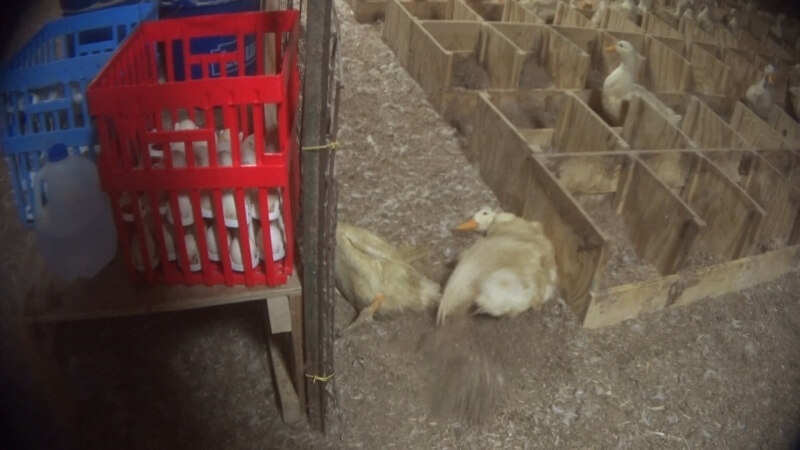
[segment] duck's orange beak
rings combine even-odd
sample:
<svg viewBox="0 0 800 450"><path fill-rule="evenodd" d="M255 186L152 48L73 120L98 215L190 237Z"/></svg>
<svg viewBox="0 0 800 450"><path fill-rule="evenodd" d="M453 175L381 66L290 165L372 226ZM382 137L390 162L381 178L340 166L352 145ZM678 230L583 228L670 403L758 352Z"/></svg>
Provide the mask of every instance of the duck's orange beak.
<svg viewBox="0 0 800 450"><path fill-rule="evenodd" d="M607 46L603 49L607 52L611 52L616 51L616 46L614 45L610 45L608 46Z"/></svg>
<svg viewBox="0 0 800 450"><path fill-rule="evenodd" d="M471 219L459 225L452 230L456 231L467 231L476 230L478 227L478 222L473 219Z"/></svg>

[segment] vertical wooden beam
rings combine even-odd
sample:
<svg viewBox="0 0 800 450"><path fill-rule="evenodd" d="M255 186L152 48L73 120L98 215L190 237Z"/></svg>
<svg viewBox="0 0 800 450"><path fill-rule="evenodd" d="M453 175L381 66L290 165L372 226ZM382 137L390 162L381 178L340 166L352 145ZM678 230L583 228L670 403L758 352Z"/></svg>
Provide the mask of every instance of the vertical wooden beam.
<svg viewBox="0 0 800 450"><path fill-rule="evenodd" d="M324 432L335 432L338 420L332 412L337 411L333 359L333 326L334 312L333 249L335 234L335 207L336 203L335 182L333 177L334 151L328 139L332 139L330 113L331 55L332 0L322 0L307 3L305 72L303 98L302 159L302 232L300 239L303 287L306 362L305 369L309 421L312 427Z"/></svg>

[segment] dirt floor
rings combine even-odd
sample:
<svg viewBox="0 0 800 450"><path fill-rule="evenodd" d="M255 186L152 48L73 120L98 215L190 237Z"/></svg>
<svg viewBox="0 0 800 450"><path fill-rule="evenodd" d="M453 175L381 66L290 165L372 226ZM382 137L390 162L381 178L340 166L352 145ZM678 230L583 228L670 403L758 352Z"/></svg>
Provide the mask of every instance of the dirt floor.
<svg viewBox="0 0 800 450"><path fill-rule="evenodd" d="M562 302L553 301L537 312L528 312L512 320L481 319L465 323L459 337L481 347L505 382L499 411L479 425L431 415L432 386L447 386L450 374L438 372L425 348L434 324L433 313L401 316L365 327L335 342L335 377L342 427L334 434L322 437L303 426L290 429L279 418L268 372L261 305L248 304L134 318L43 326L43 333L53 339L58 368L51 376L65 382L77 399L74 414L80 435L56 427L43 409L44 387L29 379L18 348L8 346L7 328L0 329L4 366L0 377L3 429L0 446L64 448L67 436L81 443L80 447L147 448L366 448L551 449L555 448L688 449L788 449L800 431L800 276L793 274L756 289L650 314L601 330L583 330ZM344 80L338 153L339 219L371 229L397 245L425 247L430 253L416 264L432 278L443 281L453 258L475 238L449 231L483 205L496 206L496 199L461 152L462 141L428 104L423 93L380 40L381 24L357 25L347 4L337 0L342 26ZM5 169L0 176L2 207L0 226L0 288L13 288L24 268L14 264L19 242L33 238L16 225ZM337 300L336 327L341 330L355 315L348 302Z"/></svg>

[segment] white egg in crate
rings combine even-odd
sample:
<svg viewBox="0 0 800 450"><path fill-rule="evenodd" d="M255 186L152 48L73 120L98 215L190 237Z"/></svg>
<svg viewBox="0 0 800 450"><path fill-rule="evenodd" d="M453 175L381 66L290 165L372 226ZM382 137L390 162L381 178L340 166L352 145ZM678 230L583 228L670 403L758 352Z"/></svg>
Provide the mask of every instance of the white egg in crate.
<svg viewBox="0 0 800 450"><path fill-rule="evenodd" d="M286 246L285 233L282 219L281 218L270 222L270 241L272 248L272 261L278 261L283 259L286 254ZM256 239L257 240L258 252L259 256L263 261L265 258L265 252L263 246L263 227L259 227Z"/></svg>
<svg viewBox="0 0 800 450"><path fill-rule="evenodd" d="M239 227L236 203L235 200L235 195L233 190L225 190L222 195L222 202L225 226L233 228L237 228ZM249 195L244 195L245 217L248 225L251 223L252 211L251 201Z"/></svg>
<svg viewBox="0 0 800 450"><path fill-rule="evenodd" d="M229 248L231 260L231 265L232 269L238 272L244 272L243 257L243 251L240 245L240 236L238 233L232 240ZM248 228L249 241L251 257L251 267L253 268L257 266L259 258L257 252L258 252L255 240L254 231L251 225Z"/></svg>
<svg viewBox="0 0 800 450"><path fill-rule="evenodd" d="M189 267L192 272L200 271L202 268L200 255L196 241L195 237L192 233L187 231L185 235L184 234L184 239L187 255L189 262ZM178 265L182 267L182 262L180 257L177 258Z"/></svg>
<svg viewBox="0 0 800 450"><path fill-rule="evenodd" d="M135 233L131 241L131 254L134 266L137 271L141 272L145 272L144 259L142 255L140 242L138 233ZM150 261L150 266L152 270L157 267L159 263L159 259L154 239L150 232L146 230L145 235L145 244L147 249L147 253Z"/></svg>
<svg viewBox="0 0 800 450"><path fill-rule="evenodd" d="M194 223L193 209L190 198L188 194L182 193L184 194L178 194L177 199L178 207L181 220L181 225L186 226ZM167 200L166 217L169 223L174 225L175 221L173 217L173 209L170 202Z"/></svg>
<svg viewBox="0 0 800 450"><path fill-rule="evenodd" d="M268 196L269 220L275 220L279 217L281 217L281 212L282 200L280 194L280 189L270 189ZM261 219L260 208L260 203L258 190L249 190L248 193L252 207L252 217L259 220Z"/></svg>
<svg viewBox="0 0 800 450"><path fill-rule="evenodd" d="M169 261L173 261L177 259L177 254L175 249L173 228L166 224L162 224L162 232L168 259Z"/></svg>
<svg viewBox="0 0 800 450"><path fill-rule="evenodd" d="M128 192L122 192L120 195L119 203L123 220L127 222L133 222L135 218L131 201L130 196ZM145 195L140 195L137 202L139 207L141 217L146 217L149 213L150 210Z"/></svg>
<svg viewBox="0 0 800 450"><path fill-rule="evenodd" d="M209 259L213 261L221 261L219 247L217 244L217 236L216 227L212 226L208 226L206 229L206 238L208 249ZM230 249L231 241L231 237L229 233L226 228L224 232L226 236L227 240L226 244Z"/></svg>

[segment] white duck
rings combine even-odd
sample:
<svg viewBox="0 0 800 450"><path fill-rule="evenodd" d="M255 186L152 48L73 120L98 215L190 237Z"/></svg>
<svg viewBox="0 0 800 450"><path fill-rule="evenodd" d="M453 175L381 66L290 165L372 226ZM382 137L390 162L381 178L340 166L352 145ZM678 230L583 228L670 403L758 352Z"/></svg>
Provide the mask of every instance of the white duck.
<svg viewBox="0 0 800 450"><path fill-rule="evenodd" d="M558 277L553 246L544 234L540 223L524 220L511 213L496 212L484 207L476 213L472 219L457 227L458 231L475 230L486 233L485 237L479 239L463 253L444 290L437 314L437 323L441 325L449 315L460 313L466 313L474 307L475 312L488 314L496 317L505 316L513 317L531 308L538 308L557 294Z"/></svg>
<svg viewBox="0 0 800 450"><path fill-rule="evenodd" d="M696 19L699 27L705 32L713 34L714 30L714 25L710 17L710 10L707 5L704 5L701 10L698 14Z"/></svg>
<svg viewBox="0 0 800 450"><path fill-rule="evenodd" d="M786 17L784 13L779 13L774 24L770 27L769 34L776 40L780 42L783 38L784 34L783 29L783 23Z"/></svg>
<svg viewBox="0 0 800 450"><path fill-rule="evenodd" d="M750 106L752 110L762 117L766 117L768 114L773 102L769 88L769 84L773 82L773 75L775 70L773 64L768 64L764 69L759 79L747 89L745 96L746 103Z"/></svg>
<svg viewBox="0 0 800 450"><path fill-rule="evenodd" d="M727 28L735 35L738 35L739 31L739 25L737 17L737 12L736 8L732 8L730 12L725 18Z"/></svg>
<svg viewBox="0 0 800 450"><path fill-rule="evenodd" d="M607 0L599 0L596 6L595 11L592 16L590 20L592 24L595 28L600 28L601 21L606 9L608 8Z"/></svg>
<svg viewBox="0 0 800 450"><path fill-rule="evenodd" d="M687 9L690 10L692 9L694 4L694 0L679 0L676 5L674 16L678 18L682 17L684 13Z"/></svg>
<svg viewBox="0 0 800 450"><path fill-rule="evenodd" d="M336 284L342 295L360 312L358 317L348 329L372 319L375 314L384 314L406 310L423 310L435 304L440 295L440 285L429 279L409 264L415 257L407 252L401 252L370 231L353 225L339 223L337 227L334 271Z"/></svg>
<svg viewBox="0 0 800 450"><path fill-rule="evenodd" d="M637 12L642 15L646 14L647 13L653 9L653 0L640 0L638 5L637 8Z"/></svg>
<svg viewBox="0 0 800 450"><path fill-rule="evenodd" d="M622 107L625 102L629 102L634 98L638 97L665 116L669 122L675 125L681 120L681 116L668 107L643 86L635 83L635 74L637 70L637 55L634 48L628 41L620 40L615 45L606 47L605 51L615 51L620 55L621 61L618 67L607 76L604 82L602 90L602 104L605 111L615 126L621 124L622 118Z"/></svg>

